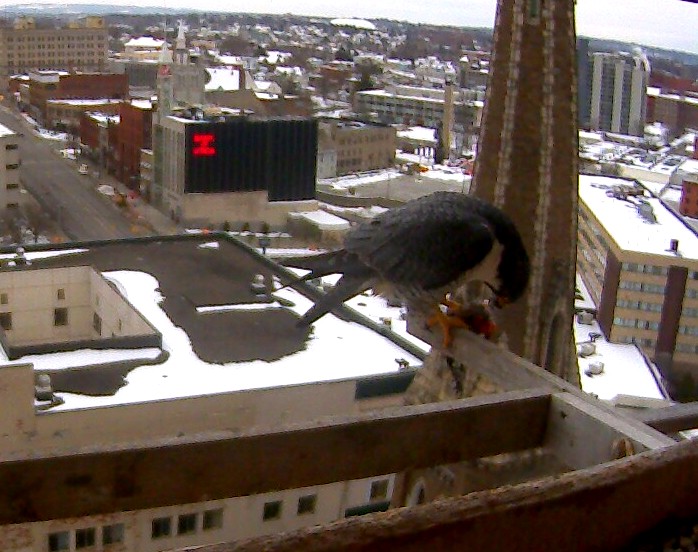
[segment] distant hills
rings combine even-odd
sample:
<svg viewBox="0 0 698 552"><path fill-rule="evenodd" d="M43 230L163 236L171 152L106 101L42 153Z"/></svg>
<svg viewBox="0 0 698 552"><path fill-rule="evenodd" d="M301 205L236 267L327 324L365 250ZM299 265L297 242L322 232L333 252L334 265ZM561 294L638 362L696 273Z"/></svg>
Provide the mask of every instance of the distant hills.
<svg viewBox="0 0 698 552"><path fill-rule="evenodd" d="M68 18L86 15L117 16L129 16L167 14L176 15L196 13L217 13L212 10L198 10L194 8L167 8L163 6L146 5L142 6L133 5L121 6L117 5L56 3L46 4L23 3L23 4L4 5L0 6L0 17L11 18L23 15L39 17L53 17ZM672 60L687 65L698 65L698 55L686 52L669 49L589 37L592 49L610 51L622 50L629 51L634 46L640 46L650 57L659 57ZM378 19L374 21L385 21Z"/></svg>

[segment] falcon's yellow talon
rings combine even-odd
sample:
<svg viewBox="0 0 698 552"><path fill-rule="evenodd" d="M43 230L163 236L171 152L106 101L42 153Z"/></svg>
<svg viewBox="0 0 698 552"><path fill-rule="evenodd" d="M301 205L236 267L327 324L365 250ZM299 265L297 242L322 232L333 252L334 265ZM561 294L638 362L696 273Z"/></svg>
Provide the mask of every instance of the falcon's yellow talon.
<svg viewBox="0 0 698 552"><path fill-rule="evenodd" d="M452 331L453 328L463 328L470 329L469 324L460 317L441 312L441 309L437 308L434 314L426 320L427 328L431 329L433 326L438 325L441 329L443 333L443 346L447 348L450 346L453 340Z"/></svg>

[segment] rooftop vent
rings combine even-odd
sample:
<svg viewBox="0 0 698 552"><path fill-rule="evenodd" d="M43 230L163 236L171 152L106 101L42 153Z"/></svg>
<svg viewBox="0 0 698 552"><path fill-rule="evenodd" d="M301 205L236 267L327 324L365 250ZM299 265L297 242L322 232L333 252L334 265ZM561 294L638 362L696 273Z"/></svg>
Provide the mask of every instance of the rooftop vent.
<svg viewBox="0 0 698 552"><path fill-rule="evenodd" d="M679 239L671 239L668 251L673 253L678 254Z"/></svg>
<svg viewBox="0 0 698 552"><path fill-rule="evenodd" d="M579 343L577 355L583 359L596 353L596 344L589 342Z"/></svg>

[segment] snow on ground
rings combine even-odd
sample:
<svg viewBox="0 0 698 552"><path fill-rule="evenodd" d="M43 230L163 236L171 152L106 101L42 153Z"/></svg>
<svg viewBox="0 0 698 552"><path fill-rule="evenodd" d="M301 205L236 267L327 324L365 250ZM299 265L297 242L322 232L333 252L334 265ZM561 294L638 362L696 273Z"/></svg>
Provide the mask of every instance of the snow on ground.
<svg viewBox="0 0 698 552"><path fill-rule="evenodd" d="M326 185L335 190L342 190L368 184L372 184L377 182L381 182L400 176L400 172L394 169L386 169L388 170L374 172L350 175L329 179L319 179L318 182L321 185Z"/></svg>
<svg viewBox="0 0 698 552"><path fill-rule="evenodd" d="M164 363L135 368L127 376L127 384L114 395L106 397L92 397L67 393L57 393L65 400L64 404L53 408L62 410L147 401L332 380L398 371L397 359L406 359L412 365L419 365L420 361L387 339L359 324L342 321L330 314L316 322L306 349L274 362L257 361L222 364L210 364L199 359L193 351L189 337L181 328L175 326L160 306L159 282L147 273L131 271L104 272L105 277L117 282L126 292L129 300L142 315L163 334L163 349L171 354ZM292 289L285 288L274 293L279 297L294 303L293 310L300 315L312 306L311 301ZM109 352L103 351L101 363L111 361Z"/></svg>
<svg viewBox="0 0 698 552"><path fill-rule="evenodd" d="M11 362L7 358L5 353L0 347L0 365L33 363L35 370L46 371L85 367L94 365L131 360L153 360L162 352L157 348L125 349L106 349L102 350L84 349L79 351L61 352L36 355L27 355Z"/></svg>

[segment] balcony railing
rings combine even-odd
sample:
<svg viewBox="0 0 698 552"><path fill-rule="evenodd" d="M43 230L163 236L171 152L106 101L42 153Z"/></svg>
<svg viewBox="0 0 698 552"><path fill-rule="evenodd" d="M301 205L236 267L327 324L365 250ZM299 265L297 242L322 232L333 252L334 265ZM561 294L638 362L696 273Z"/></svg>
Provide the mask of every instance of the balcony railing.
<svg viewBox="0 0 698 552"><path fill-rule="evenodd" d="M442 465L519 451L545 450L565 466L564 473L415 506L343 520L327 525L227 544L195 548L207 552L262 550L491 550L615 550L628 543L631 538L670 517L698 514L698 443L676 441L660 431L675 432L697 424L696 409L692 404L643 413L642 421L618 411L535 366L470 333L459 333L448 354L495 382L502 392L462 400L401 407L361 414L323 419L270 431L235 434L207 434L144 443L1 458L0 463L0 524L12 524L160 507L316 485ZM419 336L439 346L437 339L413 322Z"/></svg>

